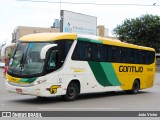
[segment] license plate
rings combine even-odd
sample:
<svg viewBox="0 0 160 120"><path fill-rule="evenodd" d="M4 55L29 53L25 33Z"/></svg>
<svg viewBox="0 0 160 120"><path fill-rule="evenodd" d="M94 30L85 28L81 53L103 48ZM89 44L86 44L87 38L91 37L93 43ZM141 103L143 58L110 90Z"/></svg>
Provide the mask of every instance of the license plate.
<svg viewBox="0 0 160 120"><path fill-rule="evenodd" d="M22 89L17 88L16 90L18 93L22 92Z"/></svg>

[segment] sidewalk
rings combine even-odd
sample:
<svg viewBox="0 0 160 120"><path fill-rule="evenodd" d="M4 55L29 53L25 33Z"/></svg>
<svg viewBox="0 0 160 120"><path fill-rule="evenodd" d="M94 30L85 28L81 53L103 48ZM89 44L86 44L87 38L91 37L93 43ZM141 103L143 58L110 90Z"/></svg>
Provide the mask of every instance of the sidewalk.
<svg viewBox="0 0 160 120"><path fill-rule="evenodd" d="M0 68L0 77L3 77L3 72L4 72L3 68Z"/></svg>

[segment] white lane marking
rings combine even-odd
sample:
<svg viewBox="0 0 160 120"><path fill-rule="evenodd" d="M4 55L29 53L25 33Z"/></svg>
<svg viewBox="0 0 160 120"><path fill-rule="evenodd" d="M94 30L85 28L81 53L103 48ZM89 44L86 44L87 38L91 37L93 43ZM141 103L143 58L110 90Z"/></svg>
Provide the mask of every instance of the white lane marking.
<svg viewBox="0 0 160 120"><path fill-rule="evenodd" d="M50 109L62 110L60 109L65 110L72 110L76 109L76 110L80 109L89 110L104 110L113 109L114 110L115 109L116 110L121 108L38 108L41 109L47 109L45 110Z"/></svg>

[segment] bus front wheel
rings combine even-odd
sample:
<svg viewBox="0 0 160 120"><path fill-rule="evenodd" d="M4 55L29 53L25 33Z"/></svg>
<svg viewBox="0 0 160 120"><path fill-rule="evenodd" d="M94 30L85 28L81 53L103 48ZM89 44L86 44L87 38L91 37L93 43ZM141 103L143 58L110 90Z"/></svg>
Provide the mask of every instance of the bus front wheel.
<svg viewBox="0 0 160 120"><path fill-rule="evenodd" d="M76 99L77 98L79 93L79 89L78 85L74 82L72 82L68 85L67 89L66 94L62 96L63 99L68 101L72 101Z"/></svg>

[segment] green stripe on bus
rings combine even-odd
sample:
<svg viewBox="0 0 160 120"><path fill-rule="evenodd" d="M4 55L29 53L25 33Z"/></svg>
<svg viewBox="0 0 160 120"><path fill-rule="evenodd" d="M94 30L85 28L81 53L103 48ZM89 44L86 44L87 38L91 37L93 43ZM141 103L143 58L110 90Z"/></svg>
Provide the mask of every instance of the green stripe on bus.
<svg viewBox="0 0 160 120"><path fill-rule="evenodd" d="M91 68L94 75L98 83L103 86L112 86L112 85L107 78L105 73L100 63L101 62L96 62L90 61L88 62L90 67Z"/></svg>
<svg viewBox="0 0 160 120"><path fill-rule="evenodd" d="M103 44L103 42L98 40L91 39L87 38L78 37L77 40L80 41L89 42L94 43L98 43Z"/></svg>
<svg viewBox="0 0 160 120"><path fill-rule="evenodd" d="M91 69L98 83L103 86L120 86L121 84L118 79L116 74L111 63L100 62L96 62L90 61L88 62Z"/></svg>
<svg viewBox="0 0 160 120"><path fill-rule="evenodd" d="M111 63L106 63L102 62L100 63L107 77L107 78L109 81L113 86L120 86L121 84L118 79L114 69Z"/></svg>
<svg viewBox="0 0 160 120"><path fill-rule="evenodd" d="M30 83L34 82L37 78L23 78L18 82L25 82Z"/></svg>

